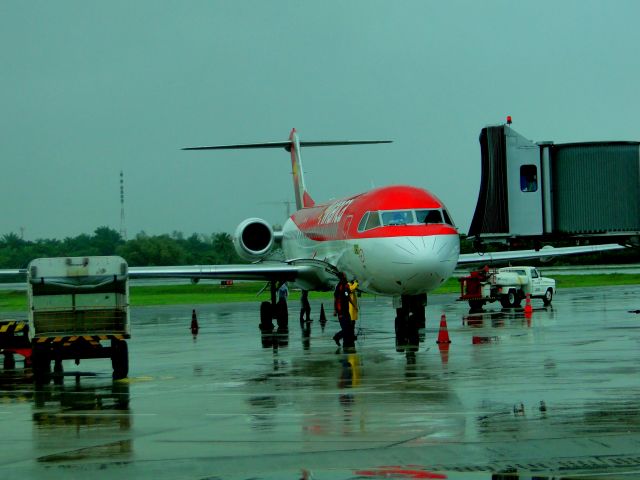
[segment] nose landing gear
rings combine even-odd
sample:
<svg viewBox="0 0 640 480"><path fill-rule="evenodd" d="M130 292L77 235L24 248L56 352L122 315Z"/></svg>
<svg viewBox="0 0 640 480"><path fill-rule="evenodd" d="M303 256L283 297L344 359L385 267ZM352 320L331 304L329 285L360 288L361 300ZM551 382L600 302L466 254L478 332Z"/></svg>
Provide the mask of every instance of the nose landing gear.
<svg viewBox="0 0 640 480"><path fill-rule="evenodd" d="M419 342L424 340L424 333L421 335L420 331L424 332L426 324L425 310L427 302L427 297L425 293L420 295L405 295L394 298L394 306L396 309L395 328L396 340L396 351L409 353L418 351L419 347Z"/></svg>

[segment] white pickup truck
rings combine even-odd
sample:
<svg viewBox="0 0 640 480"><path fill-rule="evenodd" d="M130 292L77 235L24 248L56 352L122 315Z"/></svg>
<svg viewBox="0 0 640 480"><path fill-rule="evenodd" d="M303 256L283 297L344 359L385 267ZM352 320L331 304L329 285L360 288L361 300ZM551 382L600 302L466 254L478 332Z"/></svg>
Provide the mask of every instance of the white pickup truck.
<svg viewBox="0 0 640 480"><path fill-rule="evenodd" d="M468 276L460 279L461 287L461 296L458 300L467 300L472 309L480 309L487 303L499 301L503 308L518 308L528 293L531 298L541 298L546 306L550 305L555 294L556 284L555 280L541 276L536 267L524 266L517 267L506 267L495 270L486 269L473 272Z"/></svg>

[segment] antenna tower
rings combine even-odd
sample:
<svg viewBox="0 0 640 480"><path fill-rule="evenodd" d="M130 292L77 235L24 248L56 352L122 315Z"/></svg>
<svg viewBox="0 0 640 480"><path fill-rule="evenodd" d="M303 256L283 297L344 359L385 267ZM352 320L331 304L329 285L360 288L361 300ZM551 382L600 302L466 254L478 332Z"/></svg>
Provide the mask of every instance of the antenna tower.
<svg viewBox="0 0 640 480"><path fill-rule="evenodd" d="M124 196L124 177L122 169L120 172L120 203L121 207L120 222L120 235L122 239L126 241L127 237L125 223L125 219Z"/></svg>

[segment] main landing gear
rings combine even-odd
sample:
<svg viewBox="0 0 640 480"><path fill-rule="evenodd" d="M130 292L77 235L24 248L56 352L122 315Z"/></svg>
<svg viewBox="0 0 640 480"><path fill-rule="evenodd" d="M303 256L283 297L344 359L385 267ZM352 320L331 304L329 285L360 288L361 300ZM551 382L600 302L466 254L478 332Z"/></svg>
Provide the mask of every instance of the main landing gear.
<svg viewBox="0 0 640 480"><path fill-rule="evenodd" d="M288 308L286 300L276 301L277 286L275 281L269 281L271 301L262 302L260 306L260 321L259 328L261 332L262 346L265 348L281 346L286 346L288 343ZM273 318L277 324L277 328L274 330Z"/></svg>
<svg viewBox="0 0 640 480"><path fill-rule="evenodd" d="M424 333L420 334L421 329L423 332L426 325L425 309L427 302L427 297L425 293L418 295L404 295L400 297L394 297L394 306L396 309L395 328L396 340L396 351L410 353L418 351L419 347L419 342L424 340Z"/></svg>

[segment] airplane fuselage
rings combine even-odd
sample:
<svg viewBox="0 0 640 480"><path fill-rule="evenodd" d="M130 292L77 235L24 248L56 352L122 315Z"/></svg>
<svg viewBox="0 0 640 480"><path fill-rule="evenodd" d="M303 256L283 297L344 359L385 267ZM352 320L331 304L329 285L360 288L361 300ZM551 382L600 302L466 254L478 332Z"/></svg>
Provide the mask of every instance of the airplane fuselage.
<svg viewBox="0 0 640 480"><path fill-rule="evenodd" d="M435 289L450 277L458 261L460 247L458 233L441 201L427 190L406 186L393 186L375 189L362 194L299 210L287 220L283 227L282 246L286 259L310 258L324 261L333 265L339 270L345 272L348 278L357 278L362 290L376 294L397 296L423 294Z"/></svg>

